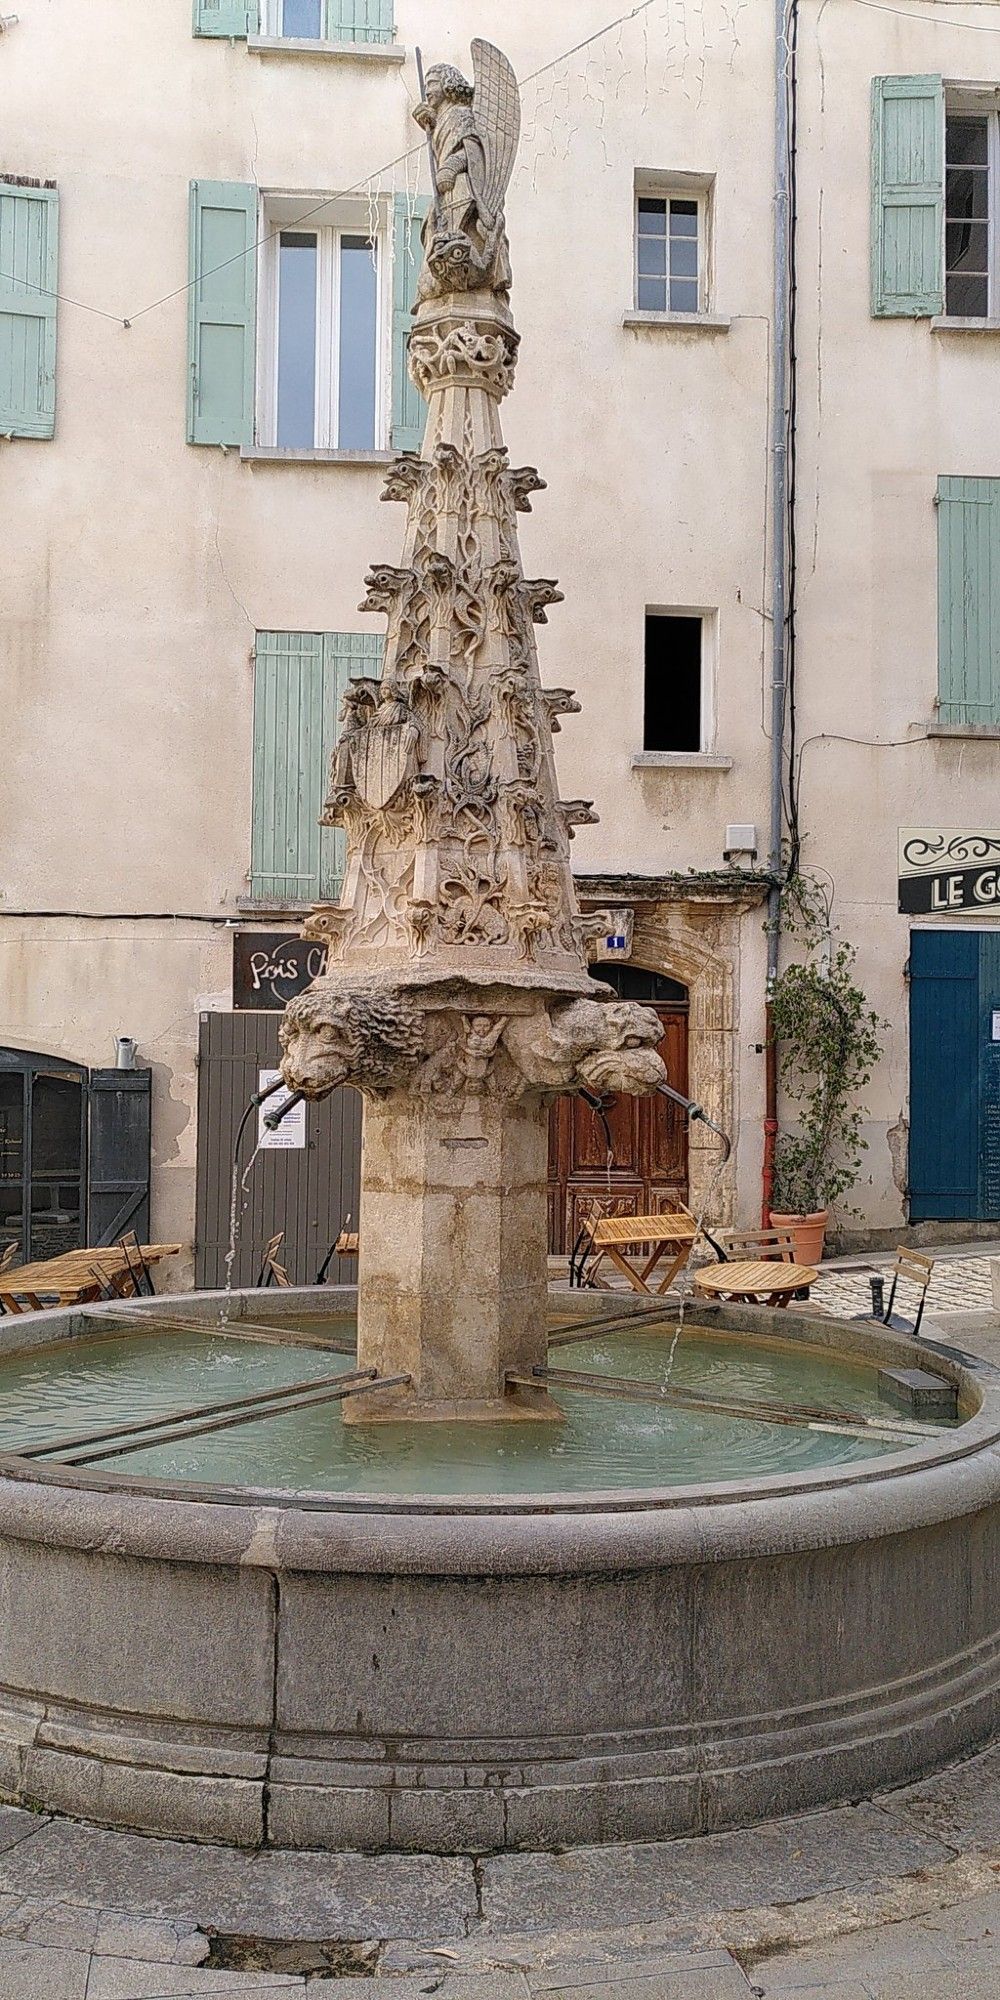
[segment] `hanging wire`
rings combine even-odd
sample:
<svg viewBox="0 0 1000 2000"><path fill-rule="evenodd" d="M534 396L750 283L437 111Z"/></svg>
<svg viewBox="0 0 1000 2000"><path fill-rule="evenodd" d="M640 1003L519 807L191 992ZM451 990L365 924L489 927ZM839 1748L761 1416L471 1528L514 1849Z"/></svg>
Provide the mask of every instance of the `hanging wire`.
<svg viewBox="0 0 1000 2000"><path fill-rule="evenodd" d="M196 284L254 253L282 232L275 229L266 231L233 257L202 271L193 279L124 317L87 304L41 286L31 285L0 271L0 282L22 285L24 290L38 296L50 298L107 319L129 329L136 321L191 290ZM519 80L521 87L525 88L618 28L647 12L658 0L639 0L637 4ZM421 141L334 196L328 196L299 215L293 223L281 224L282 229L295 229L330 205L332 201L363 193L375 182L425 151L425 142Z"/></svg>

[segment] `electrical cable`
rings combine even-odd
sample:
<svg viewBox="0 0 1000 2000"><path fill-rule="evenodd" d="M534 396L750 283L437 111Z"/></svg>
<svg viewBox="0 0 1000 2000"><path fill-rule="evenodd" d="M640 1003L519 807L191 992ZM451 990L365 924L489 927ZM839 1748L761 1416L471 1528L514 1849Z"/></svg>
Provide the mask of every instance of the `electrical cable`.
<svg viewBox="0 0 1000 2000"><path fill-rule="evenodd" d="M249 256L286 230L294 230L334 202L362 192L386 175L425 151L425 140L420 142L347 188L326 197L298 216L294 222L281 224L281 229L270 230L233 257L198 273L196 278L125 316L110 313L39 286L31 286L0 271L0 282L22 284L25 290L98 315L128 329L139 319L174 299L191 291L195 285ZM636 5L519 80L520 87L524 88L602 38L646 12L657 0L639 0Z"/></svg>

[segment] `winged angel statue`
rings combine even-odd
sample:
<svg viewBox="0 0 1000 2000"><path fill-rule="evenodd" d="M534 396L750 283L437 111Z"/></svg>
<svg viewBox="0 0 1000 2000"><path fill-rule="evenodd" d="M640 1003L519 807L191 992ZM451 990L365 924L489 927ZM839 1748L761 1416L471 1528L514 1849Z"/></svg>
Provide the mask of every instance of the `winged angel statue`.
<svg viewBox="0 0 1000 2000"><path fill-rule="evenodd" d="M461 290L486 289L508 301L512 280L504 208L520 136L520 97L517 81L507 57L491 44L478 38L472 45L475 85L449 64L434 65L426 74L423 99L413 114L428 136L434 198L423 232L425 260L417 297L417 304Z"/></svg>

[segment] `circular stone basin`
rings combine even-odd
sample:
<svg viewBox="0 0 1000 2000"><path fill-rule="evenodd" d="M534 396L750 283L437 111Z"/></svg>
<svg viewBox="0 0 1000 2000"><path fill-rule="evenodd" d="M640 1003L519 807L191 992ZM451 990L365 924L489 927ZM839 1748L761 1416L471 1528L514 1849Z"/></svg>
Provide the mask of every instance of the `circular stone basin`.
<svg viewBox="0 0 1000 2000"><path fill-rule="evenodd" d="M0 1795L112 1824L250 1845L461 1851L656 1837L733 1826L864 1793L923 1773L993 1734L1000 1697L1000 1375L982 1364L857 1323L738 1307L693 1307L680 1334L663 1307L587 1293L553 1301L549 1367L641 1385L627 1400L576 1384L554 1386L566 1423L342 1425L332 1391L353 1362L353 1295L328 1289L155 1300L33 1315L0 1327ZM878 1371L917 1365L957 1392L957 1420L917 1417L885 1399ZM275 1414L219 1406L293 1386L306 1402ZM186 1412L181 1432L137 1431Z"/></svg>

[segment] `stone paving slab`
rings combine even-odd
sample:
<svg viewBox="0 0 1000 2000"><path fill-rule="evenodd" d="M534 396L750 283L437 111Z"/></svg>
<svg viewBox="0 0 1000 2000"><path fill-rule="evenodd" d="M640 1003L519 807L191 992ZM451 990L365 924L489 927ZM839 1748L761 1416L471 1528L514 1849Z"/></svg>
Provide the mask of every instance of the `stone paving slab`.
<svg viewBox="0 0 1000 2000"><path fill-rule="evenodd" d="M0 1959L0 2000L85 2000L90 1963L89 1954L5 1942Z"/></svg>
<svg viewBox="0 0 1000 2000"><path fill-rule="evenodd" d="M49 1823L48 1817L10 1806L0 1805L0 1854L38 1832L43 1827Z"/></svg>
<svg viewBox="0 0 1000 2000"><path fill-rule="evenodd" d="M812 1996L812 2000L845 2000L859 1994L866 2000L996 2000L1000 1990L1000 1891L995 1891L949 1911L835 1941L820 1952L805 1951L755 1963L749 1977L768 2000L791 2000L791 1995Z"/></svg>
<svg viewBox="0 0 1000 2000"><path fill-rule="evenodd" d="M871 1804L758 1827L751 1831L655 1844L578 1849L554 1855L502 1855L486 1860L482 1867L484 1919L493 1930L539 1931L595 1924L596 1913L605 1911L615 1926L693 1916L726 1906L742 1905L791 1902L800 1897L858 1885L874 1875L906 1874L948 1859L953 1848Z"/></svg>
<svg viewBox="0 0 1000 2000"><path fill-rule="evenodd" d="M954 1846L967 1846L972 1842L990 1847L1000 1847L1000 1749L999 1745L962 1764L957 1765L929 1780L891 1794L891 1808L894 1815L905 1819L925 1832Z"/></svg>
<svg viewBox="0 0 1000 2000"><path fill-rule="evenodd" d="M296 1939L315 1937L357 1941L393 1935L436 1941L463 1935L478 1911L472 1861L429 1856L368 1856L278 1852L252 1853L113 1832L64 1821L50 1821L35 1838L0 1855L0 1892L55 1899L70 1892L74 1901L100 1910L115 1909L230 1933Z"/></svg>
<svg viewBox="0 0 1000 2000"><path fill-rule="evenodd" d="M218 1995L220 2000L236 2000L236 1996L268 1996L268 2000L293 2000L307 1991L304 1978L215 1971L147 1964L115 1958L94 1956L90 1961L86 2000L206 2000L206 1996Z"/></svg>

